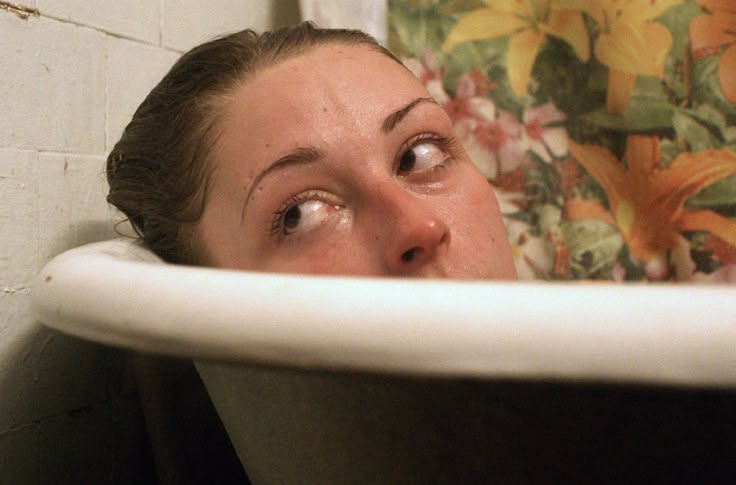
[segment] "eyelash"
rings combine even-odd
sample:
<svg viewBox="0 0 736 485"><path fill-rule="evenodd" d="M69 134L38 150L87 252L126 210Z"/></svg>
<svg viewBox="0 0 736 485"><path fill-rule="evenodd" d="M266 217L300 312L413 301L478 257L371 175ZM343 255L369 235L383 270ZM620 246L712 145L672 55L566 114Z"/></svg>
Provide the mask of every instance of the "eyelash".
<svg viewBox="0 0 736 485"><path fill-rule="evenodd" d="M422 133L412 138L405 143L399 153L394 163L394 172L398 174L398 168L402 158L408 151L425 142L432 142L439 146L444 151L450 152L457 144L457 138L455 137L440 136L433 133ZM445 163L454 159L448 153L448 157Z"/></svg>
<svg viewBox="0 0 736 485"><path fill-rule="evenodd" d="M299 193L289 197L274 214L271 223L269 232L271 236L283 236L282 229L283 231L283 220L285 213L293 207L311 199L318 197L319 192L312 190Z"/></svg>
<svg viewBox="0 0 736 485"><path fill-rule="evenodd" d="M319 191L310 190L290 196L273 215L269 230L269 234L273 237L286 237L283 233L283 219L287 211L293 207L311 199L322 198ZM398 174L398 169L401 159L408 151L421 144L427 142L431 142L437 145L444 151L450 152L457 143L456 137L445 137L430 133L423 133L412 138L405 143L399 153L394 162L394 172ZM447 161L451 161L454 159L448 155Z"/></svg>

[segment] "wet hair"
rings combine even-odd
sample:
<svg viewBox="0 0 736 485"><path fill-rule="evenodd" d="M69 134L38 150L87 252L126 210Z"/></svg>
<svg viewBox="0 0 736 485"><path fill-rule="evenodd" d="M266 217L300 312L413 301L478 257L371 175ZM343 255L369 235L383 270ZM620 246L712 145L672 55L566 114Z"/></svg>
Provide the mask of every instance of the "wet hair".
<svg viewBox="0 0 736 485"><path fill-rule="evenodd" d="M207 160L215 141L219 115L223 112L232 93L244 82L264 68L324 45L352 45L365 46L400 62L371 36L356 30L322 29L307 22L262 34L246 30L220 37L196 47L183 55L144 100L107 158L107 178L110 189L106 200L123 212L148 248L170 263L202 264L202 249L196 240L196 226L204 211L211 177L211 164Z"/></svg>

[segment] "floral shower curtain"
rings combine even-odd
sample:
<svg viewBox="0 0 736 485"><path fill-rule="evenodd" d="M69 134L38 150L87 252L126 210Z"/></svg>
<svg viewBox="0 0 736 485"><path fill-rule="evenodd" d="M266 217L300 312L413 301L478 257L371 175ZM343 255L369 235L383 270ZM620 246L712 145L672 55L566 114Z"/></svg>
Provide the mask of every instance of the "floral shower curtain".
<svg viewBox="0 0 736 485"><path fill-rule="evenodd" d="M619 280L736 281L736 0L389 0L389 44L449 112L465 148L496 189L507 224L520 276L525 279L565 280L572 279Z"/></svg>

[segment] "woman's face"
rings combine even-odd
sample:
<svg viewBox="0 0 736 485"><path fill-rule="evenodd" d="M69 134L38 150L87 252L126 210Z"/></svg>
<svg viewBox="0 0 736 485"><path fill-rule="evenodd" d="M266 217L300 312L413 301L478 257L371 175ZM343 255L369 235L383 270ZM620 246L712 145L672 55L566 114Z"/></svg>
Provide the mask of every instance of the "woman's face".
<svg viewBox="0 0 736 485"><path fill-rule="evenodd" d="M265 69L239 87L221 119L221 131L211 154L214 172L208 201L197 231L207 266L291 273L386 276L514 279L516 274L503 222L492 190L456 140L449 117L408 70L386 56L362 46L322 46Z"/></svg>

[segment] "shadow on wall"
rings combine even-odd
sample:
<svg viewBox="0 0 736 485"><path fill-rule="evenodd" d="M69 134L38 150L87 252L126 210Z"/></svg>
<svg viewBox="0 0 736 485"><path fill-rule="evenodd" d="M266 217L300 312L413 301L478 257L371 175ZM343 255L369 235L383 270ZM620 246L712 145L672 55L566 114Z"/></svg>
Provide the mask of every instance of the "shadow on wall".
<svg viewBox="0 0 736 485"><path fill-rule="evenodd" d="M95 483L175 483L179 484L220 483L249 483L191 361L144 356L71 337L33 322L28 325L19 325L13 338L14 344L4 357L11 365L0 374L0 431L0 455L0 483L60 483ZM85 221L72 225L53 238L46 260L66 250L117 236L105 221ZM31 316L31 307L19 309L17 317ZM131 234L129 226L120 224L120 233ZM99 279L104 285L104 274Z"/></svg>
<svg viewBox="0 0 736 485"><path fill-rule="evenodd" d="M152 456L132 371L124 352L61 334L32 321L30 298L15 298L21 305L2 305L9 310L1 323L4 341L13 343L3 352L4 368L0 372L0 476L2 483L156 483ZM50 240L48 246L39 251L40 262L63 251L80 245L107 239L114 236L109 223L101 221L86 221L69 226ZM0 294L1 300L12 295Z"/></svg>
<svg viewBox="0 0 736 485"><path fill-rule="evenodd" d="M53 258L65 251L84 245L108 240L121 237L133 237L137 238L134 231L127 222L113 225L110 221L91 220L72 223L63 230L53 235L50 246L46 252L40 256L46 260L41 261L41 267ZM120 220L122 216L114 215L111 208L110 210L111 218L115 217L115 220Z"/></svg>
<svg viewBox="0 0 736 485"><path fill-rule="evenodd" d="M274 0L272 3L271 17L269 20L270 25L276 28L293 24L299 23L301 20L299 13L299 0Z"/></svg>
<svg viewBox="0 0 736 485"><path fill-rule="evenodd" d="M27 328L15 355L7 356L13 366L5 371L0 382L3 396L0 415L9 420L8 429L0 434L0 466L3 483L156 483L153 462L137 392L129 373L126 356L123 352L62 335L38 325L32 325Z"/></svg>

